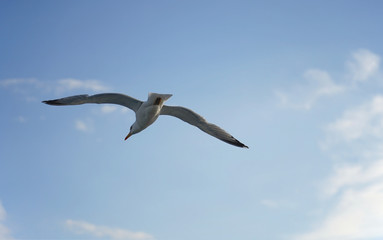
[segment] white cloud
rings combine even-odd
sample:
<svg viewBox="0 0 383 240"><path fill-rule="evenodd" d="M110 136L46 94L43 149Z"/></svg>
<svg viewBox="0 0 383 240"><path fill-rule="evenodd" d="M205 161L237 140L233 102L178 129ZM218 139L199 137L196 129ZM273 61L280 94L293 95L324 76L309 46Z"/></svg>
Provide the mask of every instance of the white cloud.
<svg viewBox="0 0 383 240"><path fill-rule="evenodd" d="M349 142L362 139L362 138L371 137L381 139L383 139L383 95L377 95L369 102L355 108L351 110L345 111L342 116L333 123L329 124L326 128L327 134L327 138L324 144L327 147L335 144L341 142Z"/></svg>
<svg viewBox="0 0 383 240"><path fill-rule="evenodd" d="M326 145L332 148L325 149L333 153L343 149L350 155L342 155L332 173L324 182L321 192L324 197L324 203L327 207L333 205L324 215L322 220L309 232L294 237L298 240L328 240L379 239L383 239L383 142L383 96L378 95L374 97L366 103L344 112L339 119L328 125L325 129L327 136L326 141ZM347 163L349 157L354 163L353 164ZM329 204L330 200L333 204Z"/></svg>
<svg viewBox="0 0 383 240"><path fill-rule="evenodd" d="M16 120L20 123L25 123L27 121L25 117L21 116L18 116Z"/></svg>
<svg viewBox="0 0 383 240"><path fill-rule="evenodd" d="M71 91L76 90L87 90L97 92L108 91L109 88L103 85L100 81L94 80L81 80L70 78L66 78L68 79L64 79L58 80L58 83L56 87L56 91L60 93L63 92Z"/></svg>
<svg viewBox="0 0 383 240"><path fill-rule="evenodd" d="M93 126L92 121L88 120L76 120L75 123L75 128L80 131L85 132L91 132L93 130Z"/></svg>
<svg viewBox="0 0 383 240"><path fill-rule="evenodd" d="M36 79L32 78L10 78L12 79L8 79L0 80L0 87L8 89L10 89L15 93L20 94L18 95L23 95L27 102L34 98L30 96L30 92L33 92L37 90L42 90L46 89L47 86L42 82Z"/></svg>
<svg viewBox="0 0 383 240"><path fill-rule="evenodd" d="M296 237L297 240L344 240L378 238L383 238L383 160L380 160L368 166L357 165L338 168L335 172L333 176L328 179L325 186L326 190L326 194L335 194L339 192L339 197L336 204L322 221L315 229L305 234L302 234Z"/></svg>
<svg viewBox="0 0 383 240"><path fill-rule="evenodd" d="M0 203L0 221L4 221L6 218L6 212L1 202Z"/></svg>
<svg viewBox="0 0 383 240"><path fill-rule="evenodd" d="M343 188L354 186L362 186L367 183L374 181L378 181L383 180L383 159L372 162L369 166L364 166L360 164L356 165L344 164L343 166L339 166L335 167L334 172L335 172L333 176L326 180L325 186L323 190L325 194L331 196L339 192Z"/></svg>
<svg viewBox="0 0 383 240"><path fill-rule="evenodd" d="M5 79L0 81L0 86L7 87L13 86L26 85L30 85L37 86L35 87L41 86L42 83L36 79L30 78L14 78L10 79Z"/></svg>
<svg viewBox="0 0 383 240"><path fill-rule="evenodd" d="M352 53L352 59L346 62L346 66L349 72L351 78L355 81L365 81L376 74L379 68L380 61L380 57L377 55L366 49L360 49Z"/></svg>
<svg viewBox="0 0 383 240"><path fill-rule="evenodd" d="M380 58L379 56L366 49L360 49L355 51L351 55L351 59L346 61L346 67L347 71L345 74L342 85L332 80L330 74L324 70L310 69L303 74L304 78L308 83L296 86L286 92L278 90L274 92L279 101L281 105L291 108L298 109L310 110L317 101L322 98L328 96L332 96L355 88L355 82L363 82L368 80L378 74L379 70Z"/></svg>
<svg viewBox="0 0 383 240"><path fill-rule="evenodd" d="M1 202L0 203L0 239L3 240L10 240L14 239L10 236L10 230L5 226L3 222L6 220L6 212Z"/></svg>
<svg viewBox="0 0 383 240"><path fill-rule="evenodd" d="M87 125L82 121L80 120L76 120L75 122L75 126L77 130L86 132L88 129Z"/></svg>
<svg viewBox="0 0 383 240"><path fill-rule="evenodd" d="M31 78L17 78L13 79L5 79L0 81L0 86L6 88L11 88L16 92L26 94L30 94L30 88L31 86L43 92L47 93L63 94L68 92L72 92L80 90L96 92L100 92L109 91L109 88L103 84L99 81L95 80L82 80L71 78L61 79L53 81L42 81L37 79ZM29 101L36 98L33 96L28 96L25 98Z"/></svg>
<svg viewBox="0 0 383 240"><path fill-rule="evenodd" d="M134 232L129 230L96 225L84 221L66 220L66 225L70 230L77 234L85 234L93 236L99 238L106 238L120 240L152 240L155 238L148 233L142 232Z"/></svg>
<svg viewBox="0 0 383 240"><path fill-rule="evenodd" d="M297 109L301 109L310 110L317 101L321 98L327 96L335 95L340 93L344 91L344 87L335 83L327 72L321 70L315 69L308 69L303 75L304 79L308 82L305 86L297 86L288 93L286 93L279 91L275 92L277 96L280 100L280 103L285 106Z"/></svg>
<svg viewBox="0 0 383 240"><path fill-rule="evenodd" d="M262 199L260 203L265 206L269 208L275 208L279 206L279 203L273 200L267 199Z"/></svg>
<svg viewBox="0 0 383 240"><path fill-rule="evenodd" d="M113 112L117 110L117 106L111 105L102 105L101 108L101 112L106 114L109 113Z"/></svg>

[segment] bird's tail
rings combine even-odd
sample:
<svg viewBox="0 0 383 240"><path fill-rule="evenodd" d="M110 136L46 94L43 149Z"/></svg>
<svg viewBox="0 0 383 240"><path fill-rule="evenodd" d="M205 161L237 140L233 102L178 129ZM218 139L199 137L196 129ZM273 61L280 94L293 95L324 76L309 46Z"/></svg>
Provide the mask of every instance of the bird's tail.
<svg viewBox="0 0 383 240"><path fill-rule="evenodd" d="M157 105L164 102L169 99L172 95L173 94L165 94L153 93L149 93L148 98L148 102L153 102L153 104Z"/></svg>

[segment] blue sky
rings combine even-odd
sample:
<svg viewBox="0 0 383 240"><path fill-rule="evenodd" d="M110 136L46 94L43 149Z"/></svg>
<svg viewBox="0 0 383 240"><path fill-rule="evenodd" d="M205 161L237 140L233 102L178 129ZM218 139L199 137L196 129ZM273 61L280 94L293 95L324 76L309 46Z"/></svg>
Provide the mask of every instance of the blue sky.
<svg viewBox="0 0 383 240"><path fill-rule="evenodd" d="M2 114L0 121L0 239L121 239L192 240L219 239L324 240L383 239L383 149L383 78L381 63L383 35L379 24L383 21L381 1L15 1L1 0L0 5L0 104ZM89 105L58 107L45 105L40 101L79 94L91 94L100 92L120 92L145 101L149 92L172 93L167 105L181 105L192 109L229 132L251 148L240 149L220 141L177 119L164 116L143 132L123 141L134 121L134 113L119 106L109 105Z"/></svg>

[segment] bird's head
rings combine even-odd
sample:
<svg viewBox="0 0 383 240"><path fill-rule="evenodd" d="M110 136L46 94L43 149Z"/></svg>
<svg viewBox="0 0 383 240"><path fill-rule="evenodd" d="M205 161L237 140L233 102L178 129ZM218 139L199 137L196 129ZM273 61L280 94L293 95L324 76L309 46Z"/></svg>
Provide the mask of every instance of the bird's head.
<svg viewBox="0 0 383 240"><path fill-rule="evenodd" d="M125 137L125 141L126 140L131 136L141 131L140 127L136 124L136 122L130 127L130 131L129 134Z"/></svg>

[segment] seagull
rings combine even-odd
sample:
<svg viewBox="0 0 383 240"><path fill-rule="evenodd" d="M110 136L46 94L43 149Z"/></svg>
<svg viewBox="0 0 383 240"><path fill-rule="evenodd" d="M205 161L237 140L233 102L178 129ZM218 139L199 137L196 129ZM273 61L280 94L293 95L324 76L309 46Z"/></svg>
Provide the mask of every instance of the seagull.
<svg viewBox="0 0 383 240"><path fill-rule="evenodd" d="M89 95L85 94L66 97L58 99L42 101L45 104L58 106L69 105L79 105L88 103L107 104L116 104L124 106L134 111L136 115L136 121L131 125L129 133L125 138L126 141L131 136L142 131L156 121L160 115L167 115L176 117L198 128L208 134L232 145L243 148L249 148L245 145L221 128L208 122L200 115L187 108L179 106L170 106L164 105L164 102L170 98L173 94L167 94L149 93L147 101L143 102L127 95L118 93L100 93L102 94Z"/></svg>

